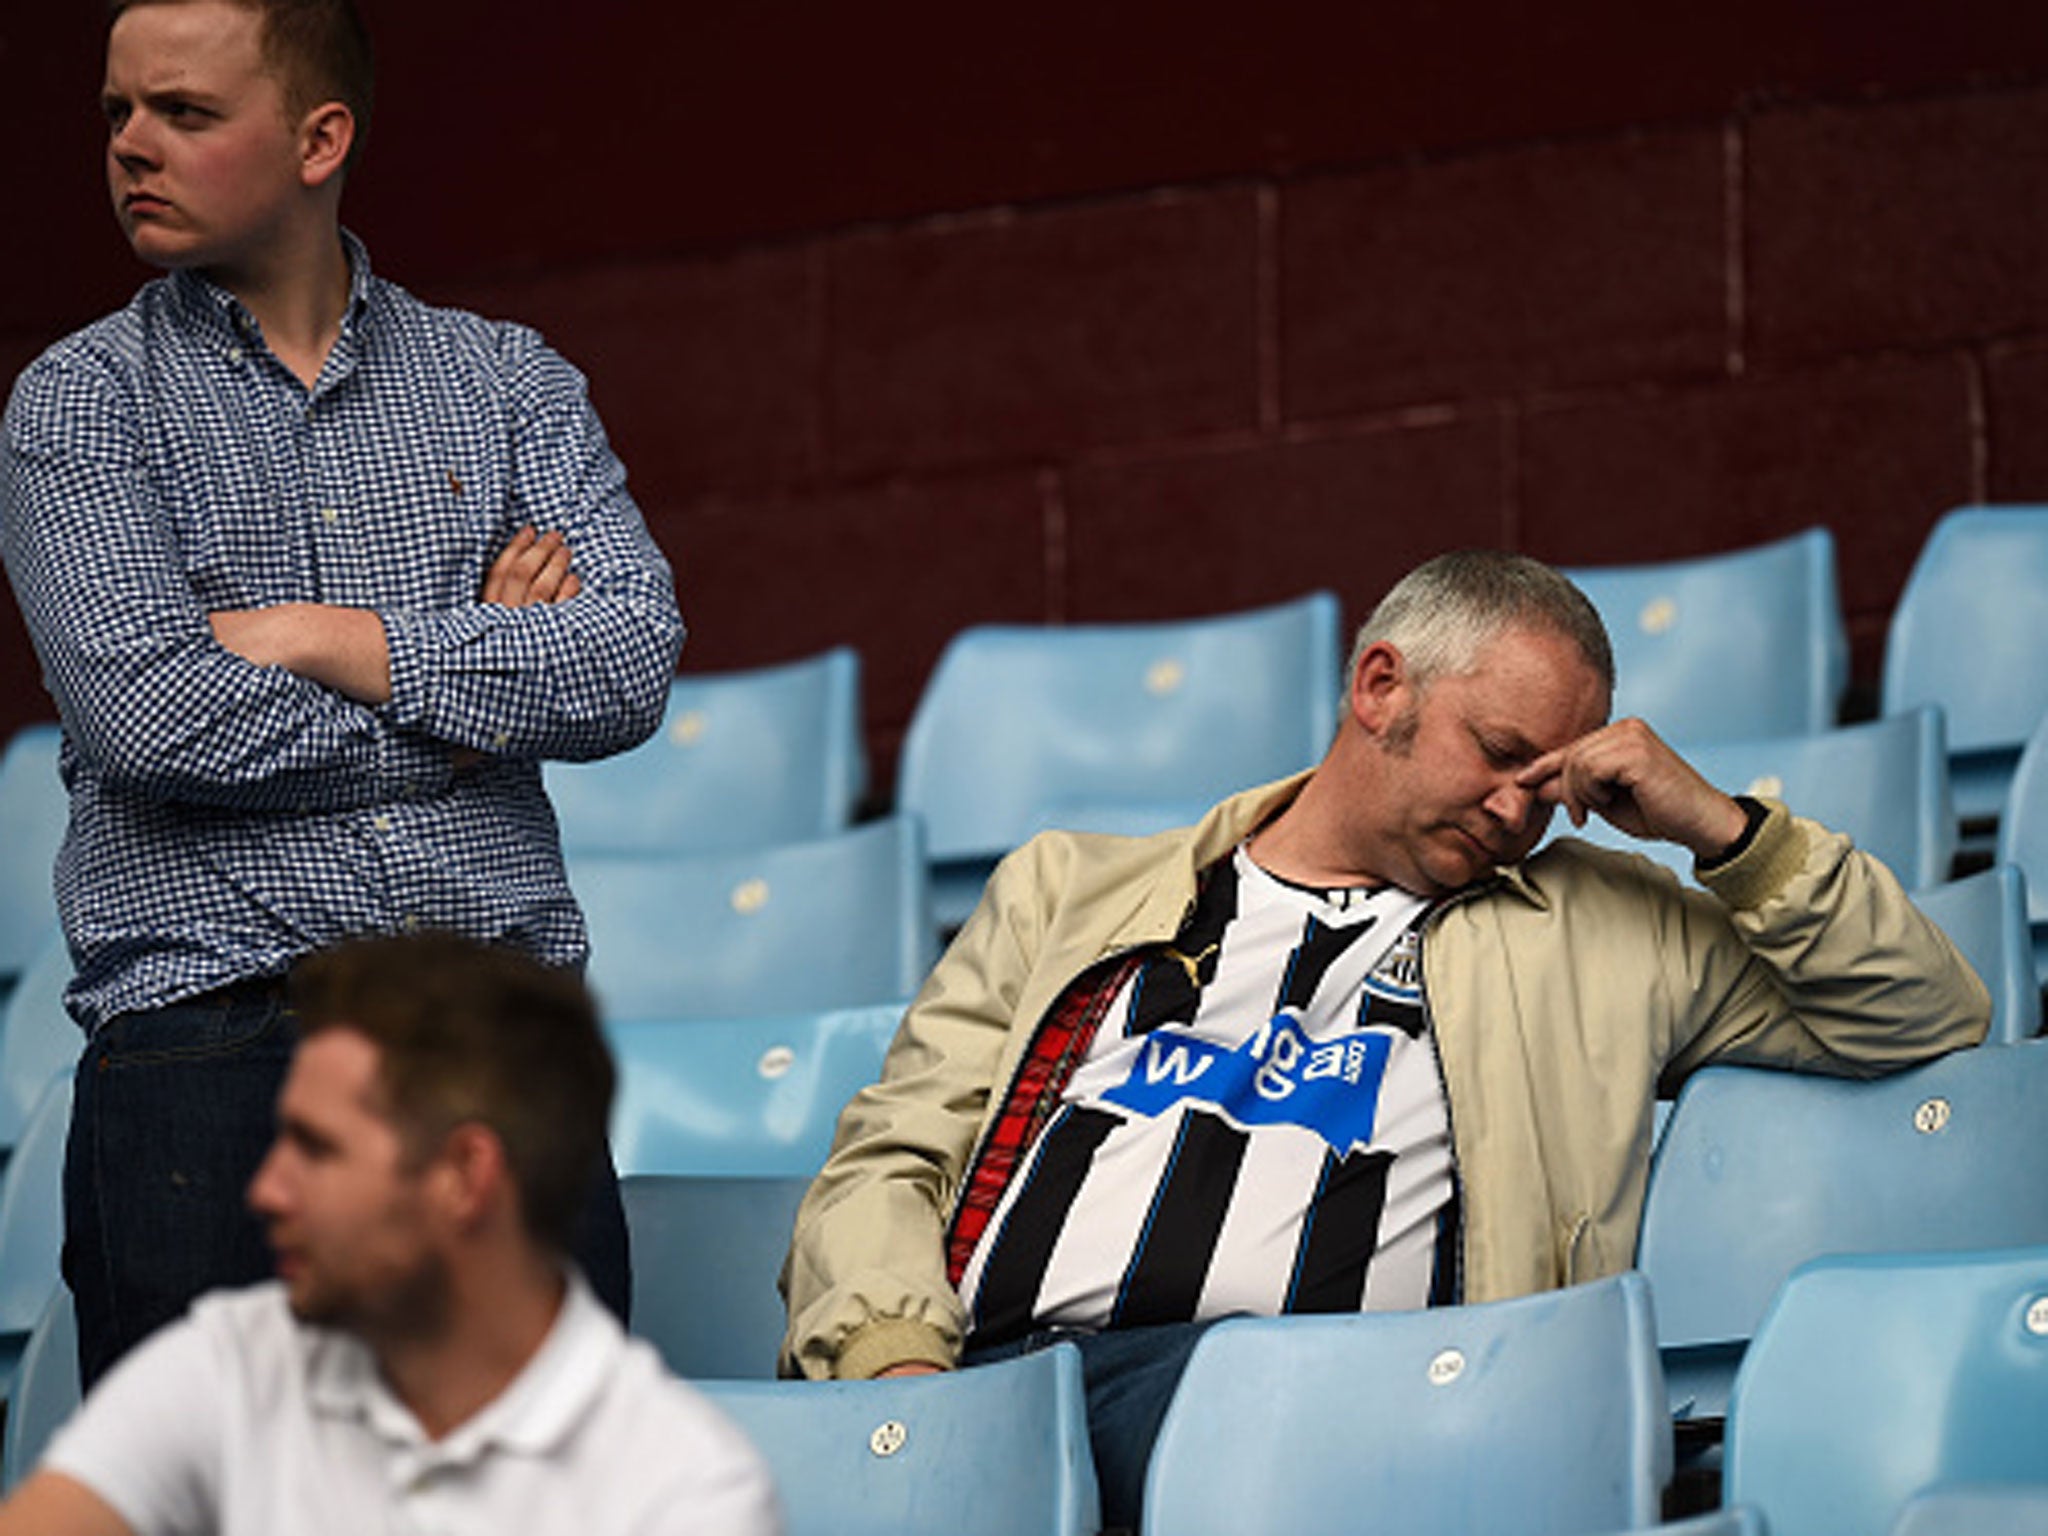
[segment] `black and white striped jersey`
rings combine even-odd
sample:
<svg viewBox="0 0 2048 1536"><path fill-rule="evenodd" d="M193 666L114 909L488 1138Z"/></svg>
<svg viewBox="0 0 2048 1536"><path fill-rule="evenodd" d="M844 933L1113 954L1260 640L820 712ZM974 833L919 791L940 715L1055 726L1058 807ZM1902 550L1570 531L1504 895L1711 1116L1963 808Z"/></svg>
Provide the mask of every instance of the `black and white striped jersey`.
<svg viewBox="0 0 2048 1536"><path fill-rule="evenodd" d="M1213 869L1175 945L1139 968L1114 1003L1052 1121L1027 1155L968 1261L960 1286L976 1341L993 1342L1042 1325L1095 1329L1227 1316L1413 1308L1429 1304L1453 1183L1446 1102L1422 1003L1416 936L1428 902L1396 889L1317 892L1276 880L1241 850Z"/></svg>

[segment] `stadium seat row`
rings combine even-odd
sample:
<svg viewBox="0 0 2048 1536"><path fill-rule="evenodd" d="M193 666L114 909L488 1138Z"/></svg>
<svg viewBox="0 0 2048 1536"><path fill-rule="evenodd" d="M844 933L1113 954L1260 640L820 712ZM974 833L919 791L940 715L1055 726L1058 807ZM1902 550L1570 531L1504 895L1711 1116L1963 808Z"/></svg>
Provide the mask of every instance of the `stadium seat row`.
<svg viewBox="0 0 2048 1536"><path fill-rule="evenodd" d="M2048 1247L1985 1252L1832 1257L1801 1267L1778 1291L1733 1392L1722 1509L1686 1521L1658 1523L1674 1453L1652 1324L1652 1286L1637 1272L1518 1300L1399 1313L1222 1321L1199 1340L1159 1432L1148 1472L1143 1530L1150 1536L1235 1536L1261 1531L1337 1536L1364 1530L1407 1536L1573 1536L1656 1531L1668 1536L1914 1536L2048 1531L2048 1481L2038 1431L2048 1413ZM771 1464L792 1536L1087 1536L1100 1526L1078 1351L1061 1344L1005 1362L936 1376L862 1382L703 1381L698 1384L749 1433ZM71 1319L59 1289L31 1339L5 1437L5 1472L17 1478L77 1396Z"/></svg>

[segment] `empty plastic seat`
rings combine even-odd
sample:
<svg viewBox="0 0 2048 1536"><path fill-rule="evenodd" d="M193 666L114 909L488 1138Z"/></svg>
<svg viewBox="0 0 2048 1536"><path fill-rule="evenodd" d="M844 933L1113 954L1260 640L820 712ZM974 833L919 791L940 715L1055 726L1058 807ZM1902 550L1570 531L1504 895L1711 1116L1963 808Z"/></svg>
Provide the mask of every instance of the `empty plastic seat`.
<svg viewBox="0 0 2048 1536"><path fill-rule="evenodd" d="M934 1375L856 1382L707 1382L698 1384L752 1438L770 1465L784 1507L788 1536L1082 1536L1100 1526L1078 1352L1061 1345L1006 1361Z"/></svg>
<svg viewBox="0 0 2048 1536"><path fill-rule="evenodd" d="M72 1098L71 1078L62 1075L47 1085L0 1180L0 1383L10 1388L22 1350L46 1303L51 1289L59 1283L62 1239L62 1173Z"/></svg>
<svg viewBox="0 0 2048 1536"><path fill-rule="evenodd" d="M744 671L683 675L673 683L662 727L646 743L626 753L589 763L549 762L544 771L566 849L573 851L703 851L820 838L848 827L866 782L858 656L842 646L796 662Z"/></svg>
<svg viewBox="0 0 2048 1536"><path fill-rule="evenodd" d="M2048 1248L2000 1252L1841 1256L1815 1261L1790 1277L1762 1322L1736 1384L1730 1412L1724 1485L1728 1499L1758 1506L1772 1536L1862 1536L1891 1529L1911 1499L1946 1484L2038 1482L2048 1475ZM1946 1533L2009 1532L2012 1525L1967 1523L1939 1527Z"/></svg>
<svg viewBox="0 0 2048 1536"><path fill-rule="evenodd" d="M896 816L827 839L722 853L570 856L569 877L588 921L591 949L588 975L610 1020L731 1017L858 1006L900 999L916 992L934 956L934 930L923 850L914 821Z"/></svg>
<svg viewBox="0 0 2048 1536"><path fill-rule="evenodd" d="M2034 971L2041 984L2048 984L2048 719L2036 729L2020 759L2010 785L1997 835L1997 859L2002 863L2017 866L2024 874Z"/></svg>
<svg viewBox="0 0 2048 1536"><path fill-rule="evenodd" d="M53 883L53 864L69 818L68 796L57 771L63 734L55 723L21 727L8 742L0 761L0 897L0 984L22 972L56 916Z"/></svg>
<svg viewBox="0 0 2048 1536"><path fill-rule="evenodd" d="M2041 1131L2041 1105L2048 1102L2048 1040L1964 1050L1888 1078L1866 1081L1720 1066L1696 1074L1682 1092L1652 1165L1637 1256L1656 1294L1659 1335L1674 1409L1686 1417L1719 1418L1735 1365L1777 1288L1799 1263L1825 1253L1959 1249L2048 1241L2048 1138Z"/></svg>
<svg viewBox="0 0 2048 1536"><path fill-rule="evenodd" d="M62 995L72 975L69 952L53 923L0 1008L0 1159L22 1137L28 1119L50 1080L74 1068L84 1042L84 1032L63 1008Z"/></svg>
<svg viewBox="0 0 2048 1536"><path fill-rule="evenodd" d="M22 1351L15 1383L5 1413L4 1437L0 1437L0 1490L11 1490L32 1470L55 1431L77 1407L81 1399L75 1314L69 1289L61 1284L54 1286Z"/></svg>
<svg viewBox="0 0 2048 1536"><path fill-rule="evenodd" d="M1956 1536L1960 1533L1994 1533L1998 1536L2048 1536L2048 1468L2042 1468L2037 1482L1998 1484L1943 1484L1908 1500L1890 1530L1890 1536Z"/></svg>
<svg viewBox="0 0 2048 1536"><path fill-rule="evenodd" d="M1988 1043L2010 1043L2036 1035L2041 1029L2041 996L2026 919L2027 885L2019 870L2010 865L2002 865L1914 893L1913 901L1940 926L1971 964L1991 992L1992 1012Z"/></svg>
<svg viewBox="0 0 2048 1536"><path fill-rule="evenodd" d="M1765 1536L1765 1528L1758 1513L1750 1506L1734 1506L1651 1526L1632 1527L1628 1532L1613 1532L1609 1536Z"/></svg>
<svg viewBox="0 0 2048 1536"><path fill-rule="evenodd" d="M1703 742L1684 747L1684 756L1709 782L1731 794L1746 793L1782 800L1793 810L1845 834L1886 864L1909 889L1946 880L1955 852L1956 832L1940 712L1928 707L1903 715L1828 730L1748 741ZM1561 815L1553 817L1551 837L1569 836L1642 854L1692 881L1692 853L1675 843L1636 841L1596 815L1581 829Z"/></svg>
<svg viewBox="0 0 2048 1536"><path fill-rule="evenodd" d="M633 1286L632 1332L652 1342L675 1372L691 1378L773 1378L786 1319L777 1281L791 1238L796 1210L810 1183L809 1177L696 1177L641 1175L622 1178L620 1185L630 1239Z"/></svg>
<svg viewBox="0 0 2048 1536"><path fill-rule="evenodd" d="M902 1014L901 1002L865 1008L736 1020L626 1021L607 1029L620 1074L612 1121L613 1158L621 1174L756 1175L809 1176L824 1163L840 1110L858 1089L875 1081Z"/></svg>
<svg viewBox="0 0 2048 1536"><path fill-rule="evenodd" d="M1848 670L1848 647L1836 582L1834 544L1828 529L1815 527L1783 540L1707 556L1634 565L1571 568L1566 572L1596 606L1608 628L1617 666L1616 717L1639 716L1673 743L1750 739L1823 730L1835 724Z"/></svg>
<svg viewBox="0 0 2048 1536"><path fill-rule="evenodd" d="M995 860L1045 826L1072 823L1090 830L1153 831L1240 789L1312 766L1330 745L1343 689L1337 599L1323 591L1273 608L1168 623L976 627L954 636L927 683L905 738L896 805L924 820L941 922L964 919Z"/></svg>
<svg viewBox="0 0 2048 1536"><path fill-rule="evenodd" d="M1504 1302L1396 1313L1229 1319L1208 1330L1196 1345L1161 1428L1148 1473L1144 1525L1147 1536L1233 1536L1266 1531L1315 1536L1371 1530L1384 1536L1460 1536L1470 1532L1581 1533L1655 1524L1671 1466L1671 1443L1646 1284L1630 1272L1587 1285Z"/></svg>
<svg viewBox="0 0 2048 1536"><path fill-rule="evenodd" d="M1890 622L1883 665L1882 702L1886 714L1935 703L1945 710L1957 813L1968 821L1997 817L2022 746L2048 712L2048 667L2042 664L2042 638L2048 634L2048 506L1967 507L1950 513L1935 526L1921 550Z"/></svg>

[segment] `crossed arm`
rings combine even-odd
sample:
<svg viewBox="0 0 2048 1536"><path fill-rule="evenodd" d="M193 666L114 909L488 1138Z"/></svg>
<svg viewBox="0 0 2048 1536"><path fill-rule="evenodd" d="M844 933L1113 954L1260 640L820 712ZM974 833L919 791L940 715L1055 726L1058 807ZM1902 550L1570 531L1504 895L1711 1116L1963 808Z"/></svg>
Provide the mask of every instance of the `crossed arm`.
<svg viewBox="0 0 2048 1536"><path fill-rule="evenodd" d="M369 609L314 603L286 603L261 608L218 611L207 616L215 638L224 648L255 664L282 668L363 704L381 705L391 698L389 646L381 617ZM539 533L531 525L520 530L499 554L486 577L480 600L512 608L569 600L582 589L572 568L570 547L558 532Z"/></svg>
<svg viewBox="0 0 2048 1536"><path fill-rule="evenodd" d="M474 359L477 386L504 407L504 432L490 444L503 470L464 519L382 525L383 538L349 555L420 562L384 581L367 569L340 569L327 606L272 600L310 595L260 500L240 515L237 489L207 480L166 491L149 469L162 451L136 398L147 386L127 360L79 351L32 365L13 391L0 455L0 546L49 685L77 750L107 785L147 799L243 812L326 813L438 792L459 762L448 748L531 759L597 757L635 744L657 725L683 632L668 567L648 533L574 371L526 334L485 337L499 353ZM445 591L441 582L474 555L472 516L496 510L560 532L519 538L514 562L502 559L470 592ZM397 482L432 468L398 463ZM574 544L576 573L567 570L561 542Z"/></svg>

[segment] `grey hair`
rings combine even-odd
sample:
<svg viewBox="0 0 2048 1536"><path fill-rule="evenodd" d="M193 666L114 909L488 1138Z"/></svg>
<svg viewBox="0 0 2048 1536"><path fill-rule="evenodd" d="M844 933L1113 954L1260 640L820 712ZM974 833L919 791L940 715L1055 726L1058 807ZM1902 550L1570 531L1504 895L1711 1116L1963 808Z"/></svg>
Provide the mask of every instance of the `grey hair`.
<svg viewBox="0 0 2048 1536"><path fill-rule="evenodd" d="M1517 626L1550 632L1573 643L1612 696L1615 679L1613 654L1605 626L1590 601L1569 579L1550 566L1526 556L1495 550L1462 550L1434 557L1404 576L1382 599L1358 631L1346 671L1348 687L1367 648L1384 640L1400 651L1416 684L1425 685L1438 675L1461 675L1472 670L1480 650L1507 628Z"/></svg>

